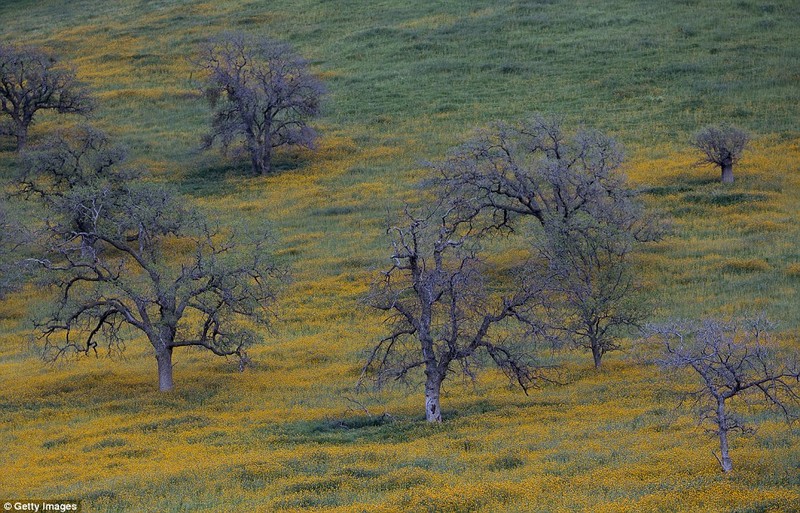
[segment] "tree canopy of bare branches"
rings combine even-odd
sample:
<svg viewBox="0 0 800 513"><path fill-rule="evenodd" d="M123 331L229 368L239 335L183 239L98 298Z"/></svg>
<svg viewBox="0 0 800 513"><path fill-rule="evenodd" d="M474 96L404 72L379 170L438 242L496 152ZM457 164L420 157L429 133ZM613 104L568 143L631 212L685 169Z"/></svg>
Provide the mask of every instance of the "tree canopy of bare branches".
<svg viewBox="0 0 800 513"><path fill-rule="evenodd" d="M620 169L624 160L622 150L614 139L594 130L564 131L560 118L535 116L527 121L514 125L498 123L453 151L446 160L433 166L439 177L436 181L453 206L476 223L493 224L512 227L515 219L526 217L535 219L542 230L529 234L532 245L548 264L546 274L550 287L550 328L592 352L595 365L599 367L603 354L619 347L614 338L621 332L642 322L645 311L630 256L638 243L657 239L663 229L646 212L635 190L629 186Z"/></svg>
<svg viewBox="0 0 800 513"><path fill-rule="evenodd" d="M43 358L53 359L69 353L96 353L102 343L111 350L122 347L130 334L143 334L152 345L158 365L160 390L173 389L172 354L176 347L201 347L219 356L237 356L242 367L247 361L246 349L260 338L251 325L268 324L278 270L269 262L263 236L245 242L210 226L201 215L186 208L180 200L168 191L145 181L124 179L132 173L124 167L120 150L113 149L101 135L89 129L71 140L57 139L30 152L20 184L24 193L38 201L46 216L31 261L41 266L60 295L50 314L37 321Z"/></svg>
<svg viewBox="0 0 800 513"><path fill-rule="evenodd" d="M13 219L4 208L0 207L0 300L4 297L6 293L17 289L21 285L22 271L19 261L20 257L16 251L24 244L24 235L17 220Z"/></svg>
<svg viewBox="0 0 800 513"><path fill-rule="evenodd" d="M390 226L392 267L383 273L370 298L371 306L388 313L392 331L372 349L361 376L374 375L379 385L389 380L405 380L413 369L421 368L425 376L425 411L428 422L441 422L440 393L443 381L458 370L472 377L474 366L480 363L479 353L483 352L515 383L526 391L547 377L532 354L529 339L538 335L535 310L541 297L521 269L518 274L515 286L504 294L492 294L488 289L476 237L478 233L468 217L464 217L454 208L436 208L422 215L414 215L406 209L403 225Z"/></svg>
<svg viewBox="0 0 800 513"><path fill-rule="evenodd" d="M308 120L319 115L321 98L324 92L323 84L309 72L306 61L294 53L289 45L264 37L253 37L238 33L225 33L202 45L196 62L205 74L202 90L213 110L213 118L210 132L206 137L204 145L210 148L217 140L225 151L239 140L250 157L253 171L259 175L271 172L274 149L284 146L296 145L311 148L316 138L316 132L307 124Z"/></svg>
<svg viewBox="0 0 800 513"><path fill-rule="evenodd" d="M744 131L732 125L723 124L723 125L705 127L694 135L690 142L692 146L701 152L702 156L696 165L711 165L718 166L721 171L721 183L734 183L733 165L739 162L750 140L749 135Z"/></svg>
<svg viewBox="0 0 800 513"><path fill-rule="evenodd" d="M715 427L711 432L719 439L721 455L718 459L723 471L728 472L734 469L729 451L729 433L749 430L741 417L733 412L731 403L734 398L759 397L790 419L797 417L796 407L800 404L799 386L800 372L796 355L781 355L769 341L770 325L762 316L734 322L725 322L708 319L698 323L676 322L650 328L650 334L660 343L664 354L657 362L666 370L691 369L699 380L699 388L692 394L697 403L700 422L709 422Z"/></svg>
<svg viewBox="0 0 800 513"><path fill-rule="evenodd" d="M591 352L595 368L600 368L603 356L608 352L620 349L619 338L638 329L648 315L648 303L630 257L636 243L631 234L611 225L604 224L591 216L578 216L546 224L544 234L536 243L536 250L544 266L547 301L547 327L561 339Z"/></svg>
<svg viewBox="0 0 800 513"><path fill-rule="evenodd" d="M61 64L50 54L38 48L0 44L0 114L7 119L0 126L0 135L9 135L15 138L17 151L21 150L27 143L29 129L37 112L44 110L53 110L60 113L88 114L93 108L94 104L86 88L78 82L73 70Z"/></svg>

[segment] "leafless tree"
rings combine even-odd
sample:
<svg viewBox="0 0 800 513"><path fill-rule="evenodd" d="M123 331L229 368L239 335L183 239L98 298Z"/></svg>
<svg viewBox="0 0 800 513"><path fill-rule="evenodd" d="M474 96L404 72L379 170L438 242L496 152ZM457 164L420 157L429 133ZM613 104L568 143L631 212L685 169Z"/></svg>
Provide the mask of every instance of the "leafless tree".
<svg viewBox="0 0 800 513"><path fill-rule="evenodd" d="M629 233L619 231L616 227L602 224L592 217L577 217L550 221L545 228L545 235L536 241L536 249L545 265L548 303L548 328L575 345L589 350L592 354L595 368L599 368L605 353L620 349L618 338L640 326L648 314L648 303L638 280L630 257L635 241Z"/></svg>
<svg viewBox="0 0 800 513"><path fill-rule="evenodd" d="M492 212L498 219L529 215L543 225L553 218L569 218L577 216L589 216L631 234L638 240L651 240L655 226L651 219L645 215L635 190L630 187L620 169L624 159L622 150L614 139L594 130L584 129L572 134L565 131L560 118L537 115L517 125L498 123L484 131L465 144L455 149L445 161L431 165L439 177L438 182L447 197L458 199L459 203L476 212Z"/></svg>
<svg viewBox="0 0 800 513"><path fill-rule="evenodd" d="M179 198L148 181L123 179L130 174L115 152L97 142L94 131L74 141L61 141L50 154L43 150L30 153L23 187L46 213L45 224L33 250L37 256L29 260L42 268L60 294L52 312L37 321L43 358L54 359L69 353L96 353L100 342L112 349L123 346L127 335L137 332L144 334L153 347L158 365L159 387L162 391L173 389L172 354L176 347L200 347L220 356L237 356L241 368L247 361L246 349L260 338L244 321L265 324L271 319L269 308L273 301L276 269L269 261L262 237L247 242L210 227L200 215L185 208Z"/></svg>
<svg viewBox="0 0 800 513"><path fill-rule="evenodd" d="M406 209L404 226L390 226L392 267L386 271L370 297L370 305L390 314L391 333L373 347L361 376L374 375L379 385L389 380L405 380L413 369L421 368L425 375L425 411L428 422L441 422L440 392L443 381L456 371L455 366L468 375L473 377L473 369L480 361L478 352L484 352L513 381L526 391L546 377L523 339L538 335L535 311L541 296L521 270L518 274L514 289L505 294L491 293L486 282L483 262L479 256L475 230L468 217L462 217L456 209L434 209L423 216L415 216Z"/></svg>
<svg viewBox="0 0 800 513"><path fill-rule="evenodd" d="M77 81L73 70L60 64L52 55L38 48L17 46L0 44L0 114L10 119L0 124L0 134L14 136L16 143L16 150L20 150L26 145L29 128L33 124L36 113L43 110L53 110L60 113L88 114L93 108L94 103L90 97L88 91Z"/></svg>
<svg viewBox="0 0 800 513"><path fill-rule="evenodd" d="M63 197L71 191L92 185L115 188L125 183L140 178L141 172L124 164L128 153L123 147L113 144L105 133L89 125L79 125L66 130L59 130L47 137L38 144L25 149L15 180L17 185L17 193L28 199L34 198L49 203Z"/></svg>
<svg viewBox="0 0 800 513"><path fill-rule="evenodd" d="M550 327L592 351L595 365L599 366L604 353L618 348L615 337L621 329L639 324L644 314L630 256L638 243L657 239L663 229L645 210L635 190L629 186L620 170L624 155L615 140L594 130L581 130L573 134L564 131L560 118L535 116L519 125L497 124L455 150L445 161L434 165L443 194L466 216L509 227L519 218L532 218L541 229L530 232L532 244L548 263L548 282L557 288L550 291L552 309Z"/></svg>
<svg viewBox="0 0 800 513"><path fill-rule="evenodd" d="M721 183L734 183L733 165L739 162L750 140L749 136L745 131L733 126L724 124L722 125L705 127L694 135L690 142L692 146L702 152L702 157L696 165L711 165L718 166L721 170Z"/></svg>
<svg viewBox="0 0 800 513"><path fill-rule="evenodd" d="M253 37L238 33L225 33L202 46L196 63L205 73L203 93L213 109L212 128L205 140L205 146L210 147L218 140L225 151L238 140L243 140L243 147L250 156L253 172L261 174L269 173L272 168L273 150L290 144L312 148L316 137L315 132L306 122L320 113L320 102L324 89L320 81L309 73L306 61L294 53L289 45L264 37Z"/></svg>
<svg viewBox="0 0 800 513"><path fill-rule="evenodd" d="M737 322L723 322L716 320L706 320L700 323L675 322L650 328L650 332L662 345L665 355L658 361L665 370L680 369L691 369L700 379L700 387L692 394L699 408L699 418L701 423L708 421L715 427L711 432L719 439L721 456L717 458L724 472L731 472L733 465L729 453L729 434L735 431L745 432L749 429L740 417L731 411L733 398L761 397L767 404L775 407L789 419L797 417L794 409L799 404L798 385L800 374L796 355L782 356L768 341L771 325L761 316Z"/></svg>

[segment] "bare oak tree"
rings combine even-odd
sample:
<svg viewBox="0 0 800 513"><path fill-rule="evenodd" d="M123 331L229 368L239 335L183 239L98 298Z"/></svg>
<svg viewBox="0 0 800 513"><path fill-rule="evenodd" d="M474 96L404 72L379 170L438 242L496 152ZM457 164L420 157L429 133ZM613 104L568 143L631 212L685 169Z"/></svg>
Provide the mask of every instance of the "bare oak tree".
<svg viewBox="0 0 800 513"><path fill-rule="evenodd" d="M568 219L554 220L546 225L543 237L536 242L536 248L545 263L548 303L548 328L574 345L591 351L595 368L600 368L603 356L608 352L620 349L619 337L638 328L647 316L647 303L630 257L636 243L630 233L619 231L616 227L605 225L588 216L579 216Z"/></svg>
<svg viewBox="0 0 800 513"><path fill-rule="evenodd" d="M661 229L645 211L636 191L630 187L620 169L624 159L622 151L614 139L593 130L580 130L572 134L565 131L559 118L537 116L517 125L497 124L455 150L445 161L434 165L443 194L466 216L490 218L491 222L511 226L516 218L533 218L540 229L529 232L533 247L548 263L549 283L557 287L549 292L552 305L561 309L551 308L550 328L568 336L574 343L591 349L595 365L599 368L603 354L619 347L615 340L620 330L636 325L644 318L630 256L639 243L658 239Z"/></svg>
<svg viewBox="0 0 800 513"><path fill-rule="evenodd" d="M17 193L28 199L36 199L52 206L54 201L58 201L72 190L93 186L100 186L112 189L116 189L131 181L139 179L142 173L138 170L125 165L127 152L123 147L113 144L105 133L89 125L81 125L55 132L34 146L25 149L16 177Z"/></svg>
<svg viewBox="0 0 800 513"><path fill-rule="evenodd" d="M734 468L729 453L729 434L735 431L745 432L749 429L740 416L731 411L734 398L745 399L750 396L760 397L769 405L775 407L789 419L797 415L792 409L799 405L798 384L800 374L796 354L792 357L781 357L774 347L769 344L768 337L771 325L762 317L735 322L723 322L715 320L706 320L700 323L683 323L677 322L649 328L651 333L661 344L665 355L658 361L664 369L691 369L700 379L700 387L692 394L699 408L700 423L708 421L715 427L711 432L719 439L721 456L717 458L724 472L729 472Z"/></svg>
<svg viewBox="0 0 800 513"><path fill-rule="evenodd" d="M77 80L73 70L58 63L52 55L40 49L32 47L22 47L0 44L0 114L9 119L0 124L0 135L9 135L15 138L17 151L21 150L27 143L29 127L33 124L35 115L41 110L53 110L59 113L89 114L94 104L88 92Z"/></svg>
<svg viewBox="0 0 800 513"><path fill-rule="evenodd" d="M750 140L749 136L745 131L733 126L724 124L722 125L705 127L694 135L690 142L692 146L702 152L702 157L696 165L711 165L718 166L721 171L721 183L734 183L733 165L739 162Z"/></svg>
<svg viewBox="0 0 800 513"><path fill-rule="evenodd" d="M204 71L203 93L213 109L212 129L205 139L204 147L210 147L218 140L225 150L238 141L243 139L243 147L250 156L253 172L267 175L272 169L273 152L277 148L291 144L312 148L316 137L315 132L306 122L320 113L320 102L324 89L320 81L309 73L306 61L294 53L289 45L264 37L253 37L238 33L227 33L211 40L201 48L196 64Z"/></svg>
<svg viewBox="0 0 800 513"><path fill-rule="evenodd" d="M45 224L33 250L39 255L30 260L40 266L60 293L52 312L36 322L41 334L41 356L51 360L70 353L95 353L102 342L111 350L121 347L131 334L144 334L153 348L158 366L160 391L173 389L172 354L176 347L200 347L220 356L236 356L242 369L247 360L246 349L260 337L247 323L264 324L271 318L269 308L274 300L274 281L277 271L270 263L261 238L246 242L209 227L200 215L185 208L180 200L165 190L141 180L124 180L130 173L104 144L90 144L96 134L92 132L74 141L62 141L49 154L43 147L32 153L22 186L46 213Z"/></svg>
<svg viewBox="0 0 800 513"><path fill-rule="evenodd" d="M380 385L391 379L404 381L413 369L422 368L425 376L425 409L427 422L441 422L440 392L442 384L448 376L456 372L455 366L468 375L473 377L473 367L479 363L479 353L483 352L514 382L526 391L545 377L525 341L538 330L534 311L540 298L539 291L529 287L530 283L520 271L515 288L504 295L489 293L483 270L485 265L479 256L475 240L476 233L468 218L461 217L455 209L435 210L417 218L406 209L406 226L391 226L388 231L392 238L392 267L386 271L370 297L370 305L390 314L391 333L373 348L363 370L362 378L372 373ZM524 326L523 332L513 330Z"/></svg>

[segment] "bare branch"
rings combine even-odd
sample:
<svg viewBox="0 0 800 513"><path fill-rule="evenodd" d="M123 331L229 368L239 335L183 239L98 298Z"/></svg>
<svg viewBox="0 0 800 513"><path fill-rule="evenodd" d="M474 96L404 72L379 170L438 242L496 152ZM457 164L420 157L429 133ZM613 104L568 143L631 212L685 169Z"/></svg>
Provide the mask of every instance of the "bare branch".
<svg viewBox="0 0 800 513"><path fill-rule="evenodd" d="M714 434L720 438L722 469L728 473L732 468L728 445L728 434L733 431L747 432L752 431L741 418L730 412L728 401L735 397L745 398L753 394L760 397L790 420L797 418L796 410L800 403L798 389L800 374L795 361L781 355L767 340L771 324L761 316L736 322L726 322L710 319L698 323L674 322L659 326L649 326L648 332L663 348L663 356L657 361L664 369L691 369L700 379L702 386L696 393L698 414L701 421L710 421L714 426Z"/></svg>

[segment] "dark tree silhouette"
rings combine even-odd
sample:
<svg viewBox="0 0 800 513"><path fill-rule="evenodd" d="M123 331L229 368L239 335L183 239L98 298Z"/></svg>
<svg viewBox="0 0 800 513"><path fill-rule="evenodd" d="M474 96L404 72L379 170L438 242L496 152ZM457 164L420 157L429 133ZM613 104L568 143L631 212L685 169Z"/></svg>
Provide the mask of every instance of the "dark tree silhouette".
<svg viewBox="0 0 800 513"><path fill-rule="evenodd" d="M573 134L564 131L560 118L536 116L518 125L496 124L456 150L443 162L434 165L442 193L465 216L511 227L518 218L533 218L540 229L530 232L532 244L547 264L548 283L557 287L551 291L550 328L592 351L595 366L599 367L604 354L619 347L614 338L622 331L641 322L645 313L630 256L638 243L657 239L662 229L645 211L635 190L630 187L620 170L624 155L614 139L593 130L581 130Z"/></svg>
<svg viewBox="0 0 800 513"><path fill-rule="evenodd" d="M788 418L794 418L797 414L791 410L800 403L798 388L800 373L796 354L792 357L782 357L768 341L771 325L763 318L755 318L734 322L723 322L716 320L706 320L700 323L686 323L676 322L650 328L650 333L660 342L665 354L658 362L666 369L690 369L699 377L700 385L693 395L699 408L699 417L701 422L709 421L714 427L712 433L719 439L721 455L718 459L723 471L728 473L734 468L729 453L729 434L735 431L747 431L748 428L740 417L732 412L731 402L735 397L760 396L768 404L775 407Z"/></svg>
<svg viewBox="0 0 800 513"><path fill-rule="evenodd" d="M50 145L29 153L21 189L46 213L45 224L32 251L37 255L29 260L41 267L60 296L51 313L37 321L43 358L54 359L69 353L95 353L102 342L111 350L123 347L129 333L144 333L153 348L158 365L159 387L162 391L173 389L172 357L174 348L199 347L221 356L237 356L241 369L247 361L246 349L260 338L244 321L265 325L271 317L268 309L274 300L274 279L279 274L268 258L263 236L247 242L210 227L198 213L188 210L181 200L160 187L139 179L131 181L119 154L95 131L88 131L72 140L52 139Z"/></svg>
<svg viewBox="0 0 800 513"><path fill-rule="evenodd" d="M733 165L739 162L749 142L749 135L739 128L729 125L707 126L695 134L691 141L692 146L699 150L702 154L702 158L698 161L696 165L714 165L719 167L721 171L721 183L734 183Z"/></svg>
<svg viewBox="0 0 800 513"><path fill-rule="evenodd" d="M264 37L253 37L238 33L227 33L213 39L201 48L196 64L204 71L203 93L213 109L212 128L205 140L205 147L211 147L217 140L225 151L233 144L241 140L244 148L250 156L253 172L263 174L271 172L274 149L284 146L295 145L312 148L316 137L315 131L308 126L307 121L320 114L320 100L324 92L321 82L309 73L306 61L294 53L289 45Z"/></svg>
<svg viewBox="0 0 800 513"><path fill-rule="evenodd" d="M33 124L35 115L41 110L53 110L60 113L88 114L93 108L94 103L90 97L88 92L76 79L74 71L58 63L52 55L40 49L32 47L22 47L0 44L0 113L7 119L0 124L0 134L14 136L17 151L21 150L27 143L29 128Z"/></svg>
<svg viewBox="0 0 800 513"><path fill-rule="evenodd" d="M547 377L523 341L538 334L535 311L541 296L523 272L519 271L514 288L501 295L489 293L483 270L485 265L479 256L474 231L468 218L461 217L457 211L437 209L417 218L406 210L404 226L391 226L388 231L392 238L392 267L386 271L370 297L370 305L391 314L392 332L374 347L366 363L362 377L372 373L380 385L391 379L405 380L413 369L422 368L425 375L425 411L428 422L441 422L440 392L443 380L459 370L471 376L473 367L480 362L479 353L484 352L514 382L526 390Z"/></svg>

